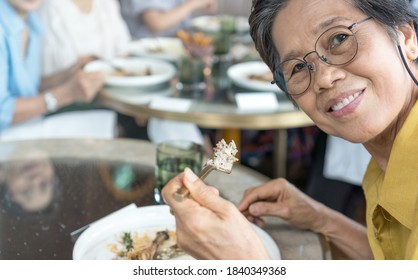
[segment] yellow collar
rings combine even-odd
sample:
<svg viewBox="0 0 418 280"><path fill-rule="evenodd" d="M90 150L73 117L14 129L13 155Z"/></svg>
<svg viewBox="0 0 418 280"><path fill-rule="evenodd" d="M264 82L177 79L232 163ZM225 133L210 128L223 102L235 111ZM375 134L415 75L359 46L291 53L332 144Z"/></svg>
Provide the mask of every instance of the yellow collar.
<svg viewBox="0 0 418 280"><path fill-rule="evenodd" d="M417 214L415 210L415 205L417 201L418 193L418 102L416 102L405 122L395 139L392 149L387 169L384 175L383 185L379 191L379 204L384 208L396 219L410 229L416 224L416 218ZM373 164L377 167L374 161Z"/></svg>

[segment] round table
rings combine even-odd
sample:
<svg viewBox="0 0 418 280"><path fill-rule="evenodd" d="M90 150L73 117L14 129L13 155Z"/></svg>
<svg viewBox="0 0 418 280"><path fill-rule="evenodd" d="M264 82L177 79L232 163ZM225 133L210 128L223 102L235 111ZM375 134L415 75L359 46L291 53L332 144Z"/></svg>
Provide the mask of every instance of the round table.
<svg viewBox="0 0 418 280"><path fill-rule="evenodd" d="M123 139L107 140L79 139L68 139L64 140L45 140L6 142L0 144L0 183L1 188L0 213L0 259L71 259L74 242L71 235L76 230L129 204L134 203L138 206L153 205L154 171L156 146L149 142ZM322 259L326 257L321 237L315 233L297 229L277 218L269 218L265 229L277 243L283 259ZM213 171L207 178L207 183L218 187L222 196L236 203L241 199L243 191L248 187L258 185L268 180L265 176L244 166L235 166L231 175Z"/></svg>
<svg viewBox="0 0 418 280"><path fill-rule="evenodd" d="M291 101L282 93L276 94L280 106L275 110L241 111L234 102L234 96L237 92L244 93L250 91L231 85L221 89L217 87L213 89L200 92L184 92L177 90L175 86L175 79L169 83L152 88L105 87L99 94L98 102L102 105L124 114L135 117L146 118L156 118L193 123L203 128L216 129L222 130L226 141L234 140L240 148L239 131L244 129L257 130L274 130L274 177L286 177L287 143L287 129L310 126L314 125L311 119L302 111L294 107ZM150 102L157 97L166 97L184 100L192 102L188 111L179 111L169 108L162 109L150 106Z"/></svg>

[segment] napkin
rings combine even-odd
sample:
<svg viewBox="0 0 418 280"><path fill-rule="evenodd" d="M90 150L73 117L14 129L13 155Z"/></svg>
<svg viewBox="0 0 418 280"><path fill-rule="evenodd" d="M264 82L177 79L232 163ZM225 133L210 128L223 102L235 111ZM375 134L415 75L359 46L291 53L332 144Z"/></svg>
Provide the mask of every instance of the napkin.
<svg viewBox="0 0 418 280"><path fill-rule="evenodd" d="M85 111L77 111L60 113L45 117L39 117L23 122L12 125L8 128L0 133L0 140L7 141L29 140L36 139L65 138L95 138L110 139L115 137L116 118L116 114L109 110L89 110Z"/></svg>
<svg viewBox="0 0 418 280"><path fill-rule="evenodd" d="M154 143L157 144L167 141L180 140L188 140L200 145L204 145L204 138L198 126L192 123L181 122L175 121L152 118L148 122L147 130L149 139Z"/></svg>
<svg viewBox="0 0 418 280"><path fill-rule="evenodd" d="M157 98L153 98L149 105L149 107L154 109L170 111L179 112L187 112L189 109L193 101L184 99L167 97L155 97Z"/></svg>
<svg viewBox="0 0 418 280"><path fill-rule="evenodd" d="M158 119L156 118L151 118L148 122L147 130L149 139L156 144L167 141L178 140L188 140L196 143L202 145L204 144L204 138L198 126L192 123L175 121ZM156 97L151 102L149 106L154 109L157 109L167 111L181 112L186 113L189 109L193 101L184 99L165 97Z"/></svg>
<svg viewBox="0 0 418 280"><path fill-rule="evenodd" d="M332 136L327 137L327 143L324 162L324 168L323 172L325 177L329 179L338 180L360 186L362 185L362 181L371 157L369 153L361 143L352 143L340 138Z"/></svg>
<svg viewBox="0 0 418 280"><path fill-rule="evenodd" d="M266 93L258 92L254 93L236 93L235 98L239 111L273 111L277 110L279 106L279 102L278 102L275 94L271 92L264 92Z"/></svg>

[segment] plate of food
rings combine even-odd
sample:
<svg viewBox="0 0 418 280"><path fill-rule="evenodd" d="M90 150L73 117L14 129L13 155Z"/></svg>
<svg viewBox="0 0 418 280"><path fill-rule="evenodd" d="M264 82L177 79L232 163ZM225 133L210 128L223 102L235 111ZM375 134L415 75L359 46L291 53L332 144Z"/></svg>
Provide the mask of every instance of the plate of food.
<svg viewBox="0 0 418 280"><path fill-rule="evenodd" d="M128 53L135 56L161 59L173 62L177 61L184 53L184 48L182 43L180 39L172 37L157 37L155 38L145 38L133 41L129 43L128 48Z"/></svg>
<svg viewBox="0 0 418 280"><path fill-rule="evenodd" d="M148 87L157 85L169 81L176 73L176 69L171 63L157 59L145 58L134 58L129 57L125 58L117 58L109 60L96 60L89 63L83 69L88 72L97 71L102 71L105 75L105 85L120 87Z"/></svg>
<svg viewBox="0 0 418 280"><path fill-rule="evenodd" d="M276 92L282 92L276 85L270 83L273 79L273 75L268 67L264 62L260 61L251 61L247 62L239 63L233 65L229 67L227 71L227 75L232 82L233 83L238 86L244 88L257 91Z"/></svg>
<svg viewBox="0 0 418 280"><path fill-rule="evenodd" d="M169 207L166 205L156 205L152 206L138 207L109 218L104 218L95 222L78 237L73 249L73 259L78 260L123 260L140 259L146 260L153 259L171 259L175 260L180 259L193 259L192 257L180 249L176 244L175 223L175 217L169 213ZM281 257L279 249L273 239L262 229L254 225L254 229L259 235L270 255L274 259L280 259Z"/></svg>
<svg viewBox="0 0 418 280"><path fill-rule="evenodd" d="M222 15L218 15L212 16L205 15L201 16L194 17L191 21L191 26L196 29L205 32L211 32L209 33L218 32L221 30L221 25ZM235 27L234 32L240 33L249 31L249 27L248 18L244 17L236 16L227 16L227 18L233 18Z"/></svg>

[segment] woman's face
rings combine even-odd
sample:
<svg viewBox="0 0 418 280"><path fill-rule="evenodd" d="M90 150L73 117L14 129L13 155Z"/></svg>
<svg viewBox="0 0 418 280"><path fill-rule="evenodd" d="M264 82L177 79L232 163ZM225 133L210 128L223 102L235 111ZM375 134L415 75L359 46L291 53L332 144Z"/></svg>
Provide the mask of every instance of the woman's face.
<svg viewBox="0 0 418 280"><path fill-rule="evenodd" d="M5 164L2 171L3 175L1 179L7 185L11 199L21 206L25 210L29 212L39 211L47 207L52 201L54 193L54 169L52 163L45 152L40 150L34 150L28 151L24 149L21 151L17 151L9 162ZM21 156L23 152L25 156Z"/></svg>
<svg viewBox="0 0 418 280"><path fill-rule="evenodd" d="M28 13L29 12L36 10L40 5L42 1L43 0L8 0L11 6L13 6L16 11L20 14L24 15Z"/></svg>
<svg viewBox="0 0 418 280"><path fill-rule="evenodd" d="M364 143L373 139L392 125L399 114L407 105L413 85L402 63L394 42L383 27L372 18L352 28L358 42L358 51L354 59L349 63L343 66L331 66L319 61L318 57L314 54L310 54L306 59L313 64L315 69L311 74L312 79L308 90L302 95L293 97L301 109L323 130L329 134L338 136L353 142L359 142ZM273 24L273 41L283 62L283 57L302 58L313 50L318 37L326 30L337 25L349 26L368 17L345 0L290 0L286 6L279 11ZM400 43L403 48L407 44L405 37L401 34Z"/></svg>

